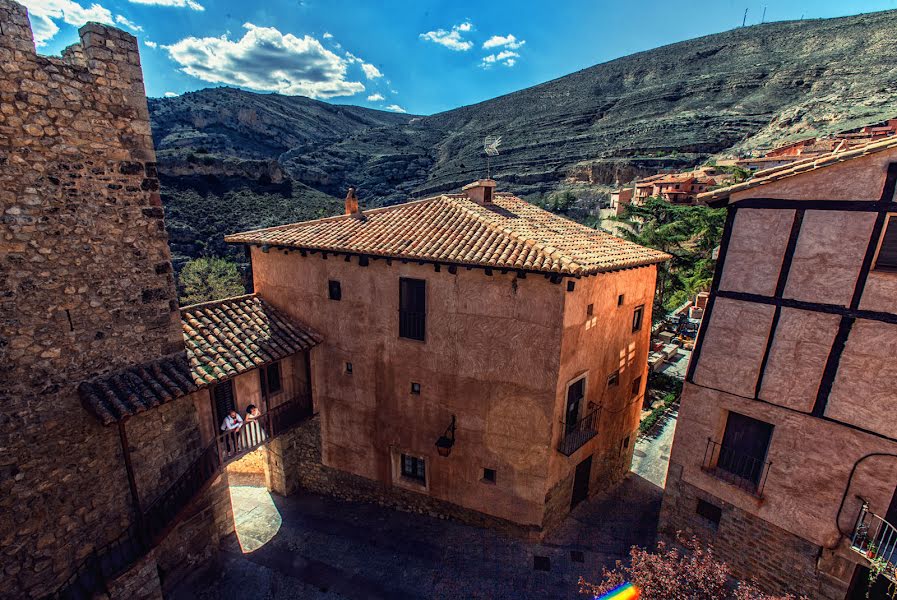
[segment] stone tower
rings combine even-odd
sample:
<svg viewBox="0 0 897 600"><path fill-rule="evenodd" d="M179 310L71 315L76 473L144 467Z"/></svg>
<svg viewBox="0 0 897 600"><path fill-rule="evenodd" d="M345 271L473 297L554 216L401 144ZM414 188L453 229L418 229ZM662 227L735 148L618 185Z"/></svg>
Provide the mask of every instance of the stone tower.
<svg viewBox="0 0 897 600"><path fill-rule="evenodd" d="M79 30L81 42L66 49L60 58L37 55L25 8L10 0L0 2L0 291L0 547L0 597L38 596L54 591L90 553L115 538L134 521L138 505L124 465L124 428L104 427L80 405L77 389L81 381L185 350L163 216L144 87L136 37L117 29L90 22Z"/></svg>

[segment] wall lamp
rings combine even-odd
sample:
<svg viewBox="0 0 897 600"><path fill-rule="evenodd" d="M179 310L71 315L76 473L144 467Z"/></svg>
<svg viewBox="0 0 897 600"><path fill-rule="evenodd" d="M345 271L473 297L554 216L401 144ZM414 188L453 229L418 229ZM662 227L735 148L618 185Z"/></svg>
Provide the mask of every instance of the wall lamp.
<svg viewBox="0 0 897 600"><path fill-rule="evenodd" d="M439 455L443 457L448 457L450 454L455 441L456 421L455 415L452 415L451 419L451 423L443 435L439 437L435 444Z"/></svg>

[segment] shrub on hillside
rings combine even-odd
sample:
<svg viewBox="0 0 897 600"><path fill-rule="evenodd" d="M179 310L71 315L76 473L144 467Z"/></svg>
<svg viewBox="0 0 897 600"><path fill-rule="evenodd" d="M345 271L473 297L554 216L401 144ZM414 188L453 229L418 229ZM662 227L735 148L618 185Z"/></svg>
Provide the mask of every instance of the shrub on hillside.
<svg viewBox="0 0 897 600"><path fill-rule="evenodd" d="M235 263L224 259L211 257L203 257L186 262L179 276L182 292L180 296L181 305L187 305L211 301L244 294L245 288Z"/></svg>

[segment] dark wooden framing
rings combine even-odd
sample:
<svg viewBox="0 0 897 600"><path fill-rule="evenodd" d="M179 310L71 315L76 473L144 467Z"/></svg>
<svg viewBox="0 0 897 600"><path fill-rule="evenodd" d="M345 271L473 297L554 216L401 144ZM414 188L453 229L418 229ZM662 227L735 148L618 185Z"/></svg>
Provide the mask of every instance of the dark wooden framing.
<svg viewBox="0 0 897 600"><path fill-rule="evenodd" d="M750 198L726 205L728 212L707 307L686 377L687 382L696 385L694 378L716 297L775 306L775 310L757 380L753 400L791 411L839 424L890 441L897 439L825 416L827 403L851 329L857 319L862 319L897 324L897 314L858 309L888 213L895 210L895 191L897 187L897 163L890 163L879 201L790 200L769 198ZM876 218L859 274L848 306L803 301L785 298L783 296L806 210L866 212L876 214ZM759 396L780 316L782 307L839 315L841 320L824 368L813 409L809 413L763 400ZM734 291L720 290L720 283L737 210L750 209L795 210L795 215L782 263L774 295L770 296ZM750 399L724 390L715 390L743 398ZM712 205L721 206L723 201L716 201Z"/></svg>

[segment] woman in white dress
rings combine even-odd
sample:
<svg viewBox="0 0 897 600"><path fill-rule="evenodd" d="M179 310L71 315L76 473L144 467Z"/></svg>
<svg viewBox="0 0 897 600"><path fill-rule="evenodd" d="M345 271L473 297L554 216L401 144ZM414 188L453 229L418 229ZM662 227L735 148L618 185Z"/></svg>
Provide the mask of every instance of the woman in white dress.
<svg viewBox="0 0 897 600"><path fill-rule="evenodd" d="M261 423L261 413L257 406L250 404L247 408L243 426L241 431L243 446L245 448L251 447L259 444L264 441L267 437L266 433Z"/></svg>

